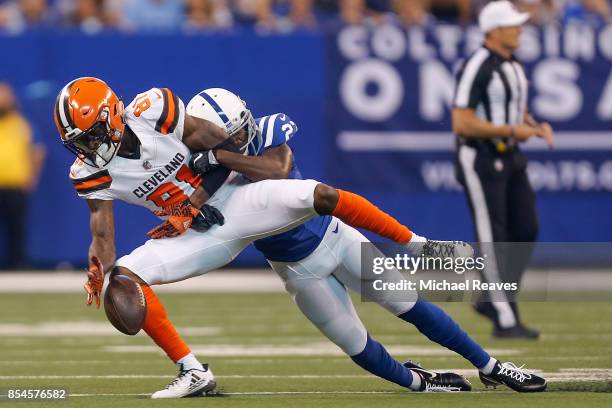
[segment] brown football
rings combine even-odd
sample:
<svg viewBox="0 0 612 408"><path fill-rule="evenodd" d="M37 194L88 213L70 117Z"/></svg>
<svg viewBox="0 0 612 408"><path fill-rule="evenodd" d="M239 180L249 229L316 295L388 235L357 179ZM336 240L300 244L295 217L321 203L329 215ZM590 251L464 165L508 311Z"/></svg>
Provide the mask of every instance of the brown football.
<svg viewBox="0 0 612 408"><path fill-rule="evenodd" d="M128 335L136 335L141 329L145 320L147 307L145 298L140 285L128 277L123 275L111 275L104 297L104 307L107 317L111 324L121 332Z"/></svg>

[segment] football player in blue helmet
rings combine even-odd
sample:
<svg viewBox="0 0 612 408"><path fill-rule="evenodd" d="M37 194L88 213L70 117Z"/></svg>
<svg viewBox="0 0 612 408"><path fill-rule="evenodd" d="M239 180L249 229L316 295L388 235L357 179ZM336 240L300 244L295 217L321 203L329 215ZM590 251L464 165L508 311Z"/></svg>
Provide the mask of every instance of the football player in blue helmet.
<svg viewBox="0 0 612 408"><path fill-rule="evenodd" d="M435 373L410 362L402 364L392 358L382 345L370 336L355 311L346 288L362 294L361 244L370 241L357 230L332 216L327 215L315 218L289 231L256 241L255 245L284 282L286 288L301 311L318 329L337 345L357 364L373 374L415 391L466 391L471 389L469 382L454 373ZM190 163L195 173L204 174L220 165L233 170L254 182L267 179L302 179L301 174L295 162L293 152L288 143L297 133L298 127L287 114L277 113L255 119L243 100L228 90L215 88L204 90L192 98L186 109L189 114L212 122L226 129L241 153L219 150L212 150L193 154ZM481 380L486 385L504 384L519 392L544 391L547 380L509 362L503 363L493 358L438 306L418 296L417 292L406 292L406 298L399 300L391 296L381 296L371 299L400 319L415 326L427 338L463 356L478 369ZM408 245L419 255L431 256L472 257L474 252L469 245L459 242L429 240L414 234ZM397 281L402 278L397 270L385 271L386 280Z"/></svg>

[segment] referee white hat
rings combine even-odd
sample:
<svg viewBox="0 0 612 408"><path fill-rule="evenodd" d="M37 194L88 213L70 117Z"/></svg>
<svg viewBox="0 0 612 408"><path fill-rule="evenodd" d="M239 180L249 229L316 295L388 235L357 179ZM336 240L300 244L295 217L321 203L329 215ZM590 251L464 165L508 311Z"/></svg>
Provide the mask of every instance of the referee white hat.
<svg viewBox="0 0 612 408"><path fill-rule="evenodd" d="M503 27L519 26L525 23L530 17L529 13L520 13L511 2L506 0L502 0L500 1L493 1L487 4L481 11L479 15L479 26L482 32L486 33L496 28Z"/></svg>

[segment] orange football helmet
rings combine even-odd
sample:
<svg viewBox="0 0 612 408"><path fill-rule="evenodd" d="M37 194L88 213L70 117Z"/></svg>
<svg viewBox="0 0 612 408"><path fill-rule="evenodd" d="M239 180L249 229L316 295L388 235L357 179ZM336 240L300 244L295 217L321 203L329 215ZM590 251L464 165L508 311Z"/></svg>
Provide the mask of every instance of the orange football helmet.
<svg viewBox="0 0 612 408"><path fill-rule="evenodd" d="M54 117L63 145L88 164L97 167L104 167L109 163L118 151L125 126L123 118L124 106L122 101L103 80L92 77L82 77L69 82L60 92L56 100Z"/></svg>

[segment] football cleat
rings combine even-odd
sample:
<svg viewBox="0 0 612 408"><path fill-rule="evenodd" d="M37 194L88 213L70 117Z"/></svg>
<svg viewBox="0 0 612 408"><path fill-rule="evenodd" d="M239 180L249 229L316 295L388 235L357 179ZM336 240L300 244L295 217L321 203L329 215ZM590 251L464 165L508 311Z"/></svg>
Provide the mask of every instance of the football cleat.
<svg viewBox="0 0 612 408"><path fill-rule="evenodd" d="M471 391L471 385L469 381L460 375L448 372L443 373L439 373L425 369L417 363L410 360L402 364L416 374L420 376L421 382L420 392L452 392Z"/></svg>
<svg viewBox="0 0 612 408"><path fill-rule="evenodd" d="M527 327L519 323L516 325L509 328L501 328L495 327L492 335L494 338L507 339L530 339L534 340L538 339L540 335L539 331Z"/></svg>
<svg viewBox="0 0 612 408"><path fill-rule="evenodd" d="M502 339L538 339L540 335L539 331L525 326L519 321L517 325L507 328L500 328L497 318L497 313L492 303L488 302L479 301L471 305L477 313L485 317L493 322L494 326L492 337ZM514 303L510 302L511 306Z"/></svg>
<svg viewBox="0 0 612 408"><path fill-rule="evenodd" d="M545 379L524 368L524 366L518 367L514 363L510 362L501 363L497 362L491 374L486 375L479 371L479 378L486 387L495 387L498 385L505 385L517 392L540 392L545 391L547 384Z"/></svg>
<svg viewBox="0 0 612 408"><path fill-rule="evenodd" d="M184 370L182 367L177 377L164 389L156 392L150 397L154 399L195 397L211 391L216 387L214 376L207 364L203 364L203 370L196 369Z"/></svg>
<svg viewBox="0 0 612 408"><path fill-rule="evenodd" d="M472 258L474 255L474 249L468 244L462 241L447 241L427 240L423 245L420 255L427 257L442 258L451 258L455 259L460 258Z"/></svg>

